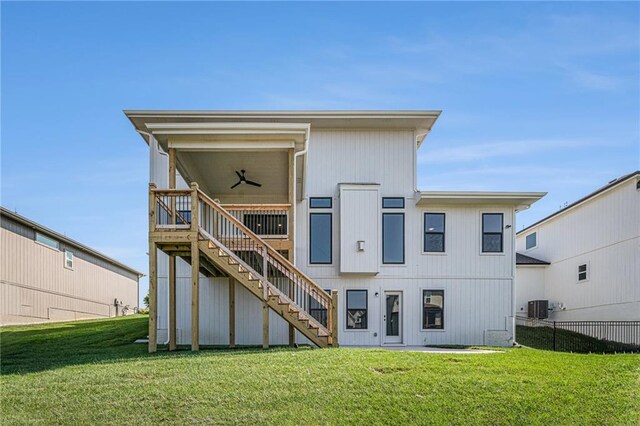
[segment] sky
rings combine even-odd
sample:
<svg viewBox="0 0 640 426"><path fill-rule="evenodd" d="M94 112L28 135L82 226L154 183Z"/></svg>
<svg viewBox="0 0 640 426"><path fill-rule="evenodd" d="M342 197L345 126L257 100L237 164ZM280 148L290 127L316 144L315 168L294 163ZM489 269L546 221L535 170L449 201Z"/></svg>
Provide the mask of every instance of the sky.
<svg viewBox="0 0 640 426"><path fill-rule="evenodd" d="M425 190L547 191L549 195L518 216L518 230L622 175L640 168L640 3L589 2L527 3L462 2L448 3L73 3L1 2L1 201L2 205L147 273L147 192L149 176L147 147L121 111L126 109L422 109L444 111L418 153L418 189ZM140 295L147 294L147 280L142 278Z"/></svg>

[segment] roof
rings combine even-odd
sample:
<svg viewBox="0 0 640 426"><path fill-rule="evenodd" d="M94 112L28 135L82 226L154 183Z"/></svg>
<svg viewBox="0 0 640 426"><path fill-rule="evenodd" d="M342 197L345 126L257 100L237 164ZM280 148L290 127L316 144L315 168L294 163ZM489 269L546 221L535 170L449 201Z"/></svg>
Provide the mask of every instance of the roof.
<svg viewBox="0 0 640 426"><path fill-rule="evenodd" d="M542 260L525 255L520 253L516 253L516 265L549 265L550 263Z"/></svg>
<svg viewBox="0 0 640 426"><path fill-rule="evenodd" d="M434 204L440 202L448 204L485 204L515 206L520 210L528 208L534 203L546 195L546 192L503 192L471 191L421 191L419 200L415 203L419 206L423 205Z"/></svg>
<svg viewBox="0 0 640 426"><path fill-rule="evenodd" d="M124 110L125 114L138 131L149 131L147 124L164 123L172 124L187 123L308 123L314 128L380 128L415 129L418 146L422 142L431 129L441 112L437 110L307 110L285 111L213 110Z"/></svg>
<svg viewBox="0 0 640 426"><path fill-rule="evenodd" d="M144 276L144 274L122 263L78 242L33 221L10 210L0 206L0 216L5 216L33 229L38 232L52 237L68 245L89 253L109 263L139 276L140 277Z"/></svg>
<svg viewBox="0 0 640 426"><path fill-rule="evenodd" d="M640 176L640 171L635 171L612 180L605 185L591 193L585 196L561 209L543 218L521 230L516 233L516 235L523 233L536 226L570 210L611 189L635 177Z"/></svg>

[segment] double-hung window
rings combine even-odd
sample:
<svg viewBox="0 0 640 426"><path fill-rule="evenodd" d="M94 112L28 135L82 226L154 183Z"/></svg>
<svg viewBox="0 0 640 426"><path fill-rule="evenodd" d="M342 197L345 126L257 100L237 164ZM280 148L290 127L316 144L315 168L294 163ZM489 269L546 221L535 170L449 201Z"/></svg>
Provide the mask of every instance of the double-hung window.
<svg viewBox="0 0 640 426"><path fill-rule="evenodd" d="M309 311L310 315L326 327L327 326L328 312L327 306L323 305L318 298L309 295ZM329 289L324 289L324 291L330 295L332 291Z"/></svg>
<svg viewBox="0 0 640 426"><path fill-rule="evenodd" d="M346 293L347 320L346 329L368 329L368 290L347 290Z"/></svg>
<svg viewBox="0 0 640 426"><path fill-rule="evenodd" d="M425 213L424 216L424 252L433 253L445 253L445 213Z"/></svg>
<svg viewBox="0 0 640 426"><path fill-rule="evenodd" d="M405 233L404 213L396 210L404 208L404 198L396 197L383 198L382 205L383 210L382 217L382 244L383 264L405 264Z"/></svg>
<svg viewBox="0 0 640 426"><path fill-rule="evenodd" d="M503 253L503 213L482 213L482 253Z"/></svg>
<svg viewBox="0 0 640 426"><path fill-rule="evenodd" d="M66 250L64 252L64 267L68 269L73 269L74 257L73 252Z"/></svg>
<svg viewBox="0 0 640 426"><path fill-rule="evenodd" d="M329 196L321 198L310 198L309 205L310 210L309 223L309 264L332 264L332 200Z"/></svg>
<svg viewBox="0 0 640 426"><path fill-rule="evenodd" d="M582 264L578 266L578 281L586 281L588 278L588 265L586 264Z"/></svg>
<svg viewBox="0 0 640 426"><path fill-rule="evenodd" d="M423 290L423 324L422 328L426 330L437 329L444 329L444 290Z"/></svg>

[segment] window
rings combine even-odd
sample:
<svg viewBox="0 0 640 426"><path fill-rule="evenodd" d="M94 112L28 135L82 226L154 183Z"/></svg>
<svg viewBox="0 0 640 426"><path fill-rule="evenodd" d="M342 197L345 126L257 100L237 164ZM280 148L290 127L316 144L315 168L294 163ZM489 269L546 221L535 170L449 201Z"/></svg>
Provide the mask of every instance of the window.
<svg viewBox="0 0 640 426"><path fill-rule="evenodd" d="M35 240L40 243L54 249L59 249L59 242L45 235L38 233L36 233L36 235Z"/></svg>
<svg viewBox="0 0 640 426"><path fill-rule="evenodd" d="M332 213L310 213L310 264L332 264Z"/></svg>
<svg viewBox="0 0 640 426"><path fill-rule="evenodd" d="M382 243L383 259L383 264L404 264L405 260L404 245L404 213L383 213L383 224L382 228L383 239Z"/></svg>
<svg viewBox="0 0 640 426"><path fill-rule="evenodd" d="M404 198L396 197L387 197L382 199L382 208L404 208L405 206L405 200Z"/></svg>
<svg viewBox="0 0 640 426"><path fill-rule="evenodd" d="M312 208L332 208L332 198L328 197L311 197L309 203L309 207Z"/></svg>
<svg viewBox="0 0 640 426"><path fill-rule="evenodd" d="M535 232L526 236L525 242L526 246L526 250L528 250L536 247L537 245L537 233Z"/></svg>
<svg viewBox="0 0 640 426"><path fill-rule="evenodd" d="M322 305L316 298L309 295L309 314L324 326L327 327L328 312L327 307ZM325 292L331 295L331 289L324 289Z"/></svg>
<svg viewBox="0 0 640 426"><path fill-rule="evenodd" d="M347 302L346 304L347 308L347 329L367 329L368 327L367 323L368 309L368 290L347 290L346 294Z"/></svg>
<svg viewBox="0 0 640 426"><path fill-rule="evenodd" d="M487 253L503 253L503 213L482 213L482 252Z"/></svg>
<svg viewBox="0 0 640 426"><path fill-rule="evenodd" d="M424 228L425 232L424 239L424 252L445 252L445 213L425 213L424 218Z"/></svg>
<svg viewBox="0 0 640 426"><path fill-rule="evenodd" d="M444 329L444 290L423 290L423 329Z"/></svg>
<svg viewBox="0 0 640 426"><path fill-rule="evenodd" d="M588 268L587 264L582 264L578 266L578 281L586 281L588 278Z"/></svg>
<svg viewBox="0 0 640 426"><path fill-rule="evenodd" d="M69 269L73 269L74 256L72 252L70 251L65 250L64 253L64 264L65 268Z"/></svg>

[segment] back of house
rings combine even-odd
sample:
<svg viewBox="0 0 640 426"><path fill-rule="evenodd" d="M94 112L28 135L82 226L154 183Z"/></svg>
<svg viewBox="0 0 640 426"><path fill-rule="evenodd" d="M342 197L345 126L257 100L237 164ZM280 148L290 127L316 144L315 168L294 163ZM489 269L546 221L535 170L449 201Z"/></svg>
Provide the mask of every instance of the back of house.
<svg viewBox="0 0 640 426"><path fill-rule="evenodd" d="M515 213L537 201L544 193L424 191L417 190L418 151L440 113L433 111L125 111L150 148L150 350L154 352L157 343L168 343L171 350L178 345L256 345L310 343L323 347L342 345L379 346L383 345L468 344L510 345L514 339Z"/></svg>
<svg viewBox="0 0 640 426"><path fill-rule="evenodd" d="M625 321L640 320L640 172L636 171L614 180L601 188L517 233L517 250L521 257L517 267L517 307L519 315L527 316L529 301L544 300L549 304L548 318L558 321Z"/></svg>

